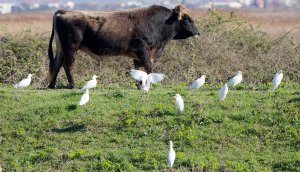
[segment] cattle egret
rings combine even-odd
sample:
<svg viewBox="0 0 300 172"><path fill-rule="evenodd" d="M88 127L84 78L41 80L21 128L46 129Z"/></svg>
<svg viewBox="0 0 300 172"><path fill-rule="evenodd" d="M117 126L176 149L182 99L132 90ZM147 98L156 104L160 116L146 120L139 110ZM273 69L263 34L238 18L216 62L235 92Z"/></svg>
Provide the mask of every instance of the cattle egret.
<svg viewBox="0 0 300 172"><path fill-rule="evenodd" d="M86 89L86 93L83 94L78 104L81 106L86 104L89 100L89 89Z"/></svg>
<svg viewBox="0 0 300 172"><path fill-rule="evenodd" d="M174 150L173 147L173 143L174 142L170 141L170 149L169 149L167 162L169 167L172 168L173 165L175 160L176 155Z"/></svg>
<svg viewBox="0 0 300 172"><path fill-rule="evenodd" d="M164 79L165 75L163 74L157 73L153 73L147 74L146 72L139 70L131 69L131 71L130 73L132 77L138 81L142 81L142 91L143 89L146 93L150 89L150 85L151 83L155 83L159 82Z"/></svg>
<svg viewBox="0 0 300 172"><path fill-rule="evenodd" d="M204 85L206 76L204 75L201 76L201 77L194 81L189 85L189 89L193 91L197 90L198 89Z"/></svg>
<svg viewBox="0 0 300 172"><path fill-rule="evenodd" d="M225 98L228 92L228 87L226 82L224 85L224 86L221 87L218 92L219 100L223 101Z"/></svg>
<svg viewBox="0 0 300 172"><path fill-rule="evenodd" d="M99 76L93 75L91 80L90 80L81 88L80 92L82 92L86 89L90 89L96 87L97 83L97 82L96 78Z"/></svg>
<svg viewBox="0 0 300 172"><path fill-rule="evenodd" d="M242 81L242 72L240 71L238 71L237 75L236 75L230 79L227 83L227 86L230 87L232 86L233 87L236 85L241 83Z"/></svg>
<svg viewBox="0 0 300 172"><path fill-rule="evenodd" d="M27 78L22 80L18 83L14 85L15 89L16 87L17 89L26 87L30 85L31 81L32 74L28 74L28 77Z"/></svg>
<svg viewBox="0 0 300 172"><path fill-rule="evenodd" d="M275 74L273 79L272 82L272 91L275 92L275 90L279 85L280 84L283 77L283 74L281 69L280 71L279 71Z"/></svg>
<svg viewBox="0 0 300 172"><path fill-rule="evenodd" d="M184 102L182 98L179 94L176 94L175 98L176 106L177 111L179 111L182 115L184 111Z"/></svg>

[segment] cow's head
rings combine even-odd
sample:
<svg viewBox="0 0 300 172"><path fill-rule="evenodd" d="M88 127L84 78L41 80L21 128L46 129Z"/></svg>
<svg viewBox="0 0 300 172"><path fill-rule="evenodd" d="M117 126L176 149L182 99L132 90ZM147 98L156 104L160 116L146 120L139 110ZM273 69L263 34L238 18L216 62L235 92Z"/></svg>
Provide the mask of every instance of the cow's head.
<svg viewBox="0 0 300 172"><path fill-rule="evenodd" d="M199 35L199 33L196 27L188 9L181 5L177 5L172 11L172 15L170 19L172 22L176 22L178 25L178 29L177 33L174 38L175 39L186 39L186 38Z"/></svg>

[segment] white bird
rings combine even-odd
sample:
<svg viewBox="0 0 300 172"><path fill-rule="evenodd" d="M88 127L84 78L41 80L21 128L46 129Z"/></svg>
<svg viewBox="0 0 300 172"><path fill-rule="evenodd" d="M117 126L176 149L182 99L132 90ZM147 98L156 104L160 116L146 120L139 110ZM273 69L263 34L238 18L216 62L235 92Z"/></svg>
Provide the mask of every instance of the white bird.
<svg viewBox="0 0 300 172"><path fill-rule="evenodd" d="M173 148L173 142L172 141L168 142L170 143L170 148L168 154L167 162L169 167L172 168L173 165L175 160L176 154Z"/></svg>
<svg viewBox="0 0 300 172"><path fill-rule="evenodd" d="M22 80L18 83L14 85L15 89L16 87L17 89L26 87L30 85L31 81L32 74L28 74L28 77L27 78Z"/></svg>
<svg viewBox="0 0 300 172"><path fill-rule="evenodd" d="M164 79L165 75L163 74L157 73L153 73L147 74L146 72L139 70L133 69L132 68L130 73L132 77L138 81L142 81L142 91L143 89L146 93L150 89L150 85L151 83L155 83L159 82Z"/></svg>
<svg viewBox="0 0 300 172"><path fill-rule="evenodd" d="M231 86L235 87L234 86L241 83L243 78L242 77L242 72L240 71L238 71L237 75L236 75L227 82L227 86L231 87Z"/></svg>
<svg viewBox="0 0 300 172"><path fill-rule="evenodd" d="M176 106L177 111L179 111L182 115L184 111L184 102L180 94L176 94L175 98Z"/></svg>
<svg viewBox="0 0 300 172"><path fill-rule="evenodd" d="M77 103L81 106L86 104L89 100L89 89L86 89L86 91L82 96L80 99L79 103Z"/></svg>
<svg viewBox="0 0 300 172"><path fill-rule="evenodd" d="M194 81L189 85L189 89L193 91L197 90L198 89L204 85L206 76L204 75L201 76L201 77Z"/></svg>
<svg viewBox="0 0 300 172"><path fill-rule="evenodd" d="M218 92L218 96L219 100L222 100L220 101L224 100L228 92L228 87L226 82L224 85L224 86L221 87Z"/></svg>
<svg viewBox="0 0 300 172"><path fill-rule="evenodd" d="M279 70L274 76L272 82L272 91L275 92L275 90L279 85L280 84L283 77L283 73L282 70Z"/></svg>
<svg viewBox="0 0 300 172"><path fill-rule="evenodd" d="M80 92L82 92L86 89L90 89L96 87L97 83L97 82L96 78L99 76L93 75L91 80L90 80L81 88Z"/></svg>

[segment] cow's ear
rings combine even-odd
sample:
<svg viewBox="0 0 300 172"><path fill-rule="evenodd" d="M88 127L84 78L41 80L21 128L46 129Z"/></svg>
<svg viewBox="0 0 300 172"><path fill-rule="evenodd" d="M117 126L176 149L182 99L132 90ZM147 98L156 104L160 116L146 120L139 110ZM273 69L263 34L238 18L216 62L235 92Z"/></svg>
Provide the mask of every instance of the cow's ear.
<svg viewBox="0 0 300 172"><path fill-rule="evenodd" d="M175 19L180 20L181 20L180 8L177 6L172 10L172 15Z"/></svg>
<svg viewBox="0 0 300 172"><path fill-rule="evenodd" d="M183 10L181 9L185 8L181 5L177 5L173 10L173 15L176 16L178 20L182 20L183 14Z"/></svg>
<svg viewBox="0 0 300 172"><path fill-rule="evenodd" d="M173 10L174 15L176 15L178 20L182 20L185 15L190 16L190 11L182 5L180 4L181 5L177 5Z"/></svg>
<svg viewBox="0 0 300 172"><path fill-rule="evenodd" d="M172 13L170 17L167 19L165 23L169 25L169 24L173 24L172 23L177 21L181 19L180 14L179 8L175 7L176 8L172 9Z"/></svg>

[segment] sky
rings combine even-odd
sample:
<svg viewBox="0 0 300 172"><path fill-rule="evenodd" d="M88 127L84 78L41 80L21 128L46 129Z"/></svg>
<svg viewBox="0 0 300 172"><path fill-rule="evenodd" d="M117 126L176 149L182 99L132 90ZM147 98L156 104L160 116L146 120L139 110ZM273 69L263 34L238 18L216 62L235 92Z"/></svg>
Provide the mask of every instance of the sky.
<svg viewBox="0 0 300 172"><path fill-rule="evenodd" d="M26 1L37 1L41 3L44 3L52 1L53 2L64 2L69 1L71 0L4 0L0 0L0 2L10 3L15 2L13 3L18 3ZM111 3L117 3L122 2L126 2L129 0L109 0L111 1L105 0L72 0L71 1L76 2L83 2L88 1L93 2L106 3L104 4ZM153 3L157 1L158 0L136 0L134 1L147 2L153 2ZM188 2L199 2L203 0L201 0L185 0ZM176 0L172 0L175 1L176 1ZM181 0L178 0L179 1Z"/></svg>

